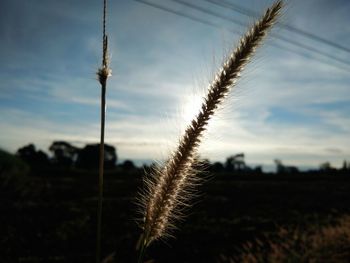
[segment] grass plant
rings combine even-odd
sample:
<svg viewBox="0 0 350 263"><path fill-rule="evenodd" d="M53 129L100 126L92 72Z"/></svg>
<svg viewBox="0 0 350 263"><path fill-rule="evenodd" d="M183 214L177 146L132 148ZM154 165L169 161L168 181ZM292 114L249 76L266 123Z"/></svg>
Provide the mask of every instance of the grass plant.
<svg viewBox="0 0 350 263"><path fill-rule="evenodd" d="M96 263L100 263L101 253L101 240L102 218L103 192L103 184L104 162L104 141L105 125L106 103L106 96L107 80L110 75L111 77L111 69L109 68L108 49L108 38L106 34L106 18L107 4L107 0L104 0L103 11L103 37L102 60L102 64L101 68L99 68L97 73L99 82L101 85L101 108L100 131L99 159L99 177L98 198L97 221L97 230L96 253Z"/></svg>
<svg viewBox="0 0 350 263"><path fill-rule="evenodd" d="M265 262L276 263L284 263L295 262L302 263L313 262L344 263L349 262L350 256L350 216L346 215L337 220L336 224L320 227L313 227L313 229L302 229L298 228L290 229L283 227L278 228L277 236L267 236L264 241L258 239L253 242L246 243L243 247L241 254L233 258L224 258L221 263L261 263Z"/></svg>
<svg viewBox="0 0 350 263"><path fill-rule="evenodd" d="M208 123L211 118L224 99L235 85L243 69L250 60L256 49L260 45L270 29L276 21L280 13L282 6L282 1L277 1L271 7L267 9L263 15L247 32L241 39L238 45L228 57L210 85L206 96L197 115L188 126L176 149L161 168L155 170L150 177L146 177L145 182L146 187L141 196L141 203L143 214L143 218L141 224L143 231L139 240L139 262L143 261L145 249L154 241L168 235L170 230L174 228L176 219L181 215L181 208L188 203L188 193L194 174L193 168L196 158L197 150L202 139L203 134L207 128Z"/></svg>

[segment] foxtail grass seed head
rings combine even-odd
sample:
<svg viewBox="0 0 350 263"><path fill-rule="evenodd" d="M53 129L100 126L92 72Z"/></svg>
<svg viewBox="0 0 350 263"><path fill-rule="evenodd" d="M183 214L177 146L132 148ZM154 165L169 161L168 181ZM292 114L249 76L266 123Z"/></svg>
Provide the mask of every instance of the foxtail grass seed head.
<svg viewBox="0 0 350 263"><path fill-rule="evenodd" d="M98 196L97 219L97 228L96 251L96 263L101 262L101 249L102 227L103 194L104 160L104 148L105 126L106 102L106 95L107 79L111 74L111 70L109 69L108 54L108 38L106 34L106 22L107 0L103 0L103 24L102 59L102 66L97 70L98 79L101 85L101 126L100 135L99 158L99 179Z"/></svg>
<svg viewBox="0 0 350 263"><path fill-rule="evenodd" d="M112 75L112 71L109 67L108 45L108 39L107 35L104 35L103 38L103 49L102 60L102 64L101 68L99 68L97 73L99 82L103 86L105 86L107 79Z"/></svg>
<svg viewBox="0 0 350 263"><path fill-rule="evenodd" d="M99 68L97 74L98 75L98 79L101 85L105 85L106 81L107 81L108 77L112 76L112 70L110 68L106 67L102 66L104 67Z"/></svg>
<svg viewBox="0 0 350 263"><path fill-rule="evenodd" d="M202 138L203 133L207 128L208 122L222 101L236 83L242 71L272 26L276 21L280 13L282 6L282 1L277 1L271 7L267 9L263 15L247 32L240 40L238 45L223 64L221 68L208 88L208 92L197 115L188 126L176 149L165 163L163 167L155 169L151 175L151 179L145 179L146 189L141 199L143 215L142 225L143 233L140 239L140 247L147 247L151 242L160 238L168 234L170 229L174 227L174 222L181 213L181 207L185 204L188 199L188 190L191 186L194 176L193 168L196 158L196 153Z"/></svg>
<svg viewBox="0 0 350 263"><path fill-rule="evenodd" d="M107 6L107 2L108 1L104 0L103 17L103 31L102 60L102 64L101 68L99 68L97 73L99 82L100 82L101 86L105 88L107 79L112 75L112 71L109 67L109 63L108 46L108 37L106 33L106 20Z"/></svg>

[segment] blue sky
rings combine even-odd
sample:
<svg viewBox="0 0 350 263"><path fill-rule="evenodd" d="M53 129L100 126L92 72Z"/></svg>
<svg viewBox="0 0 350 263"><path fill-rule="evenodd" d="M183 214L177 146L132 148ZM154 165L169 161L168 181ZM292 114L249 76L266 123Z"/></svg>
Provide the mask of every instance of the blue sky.
<svg viewBox="0 0 350 263"><path fill-rule="evenodd" d="M205 24L149 6L133 0L122 0L109 2L108 27L109 41L113 74L108 83L107 98L107 119L106 142L117 147L119 157L135 159L164 159L175 146L179 136L200 103L200 99L225 55L233 48L239 36L233 32L244 33L245 28L226 20L199 11L172 0L151 0L147 1L208 22L216 26ZM245 152L248 163L271 164L276 157L287 164L316 166L325 161L330 161L336 166L340 166L345 158L350 161L350 53L339 48L276 27L245 72L223 107L211 123L200 151L203 157L222 161L230 154ZM99 101L100 89L95 73L101 62L101 21L102 1L84 0L38 1L0 0L0 147L12 152L31 141L45 152L53 140L66 140L78 146L87 143L97 142L99 135ZM311 0L307 1L295 0L287 2L281 22L350 48L350 1ZM249 26L254 19L203 0L186 1ZM260 12L273 1L252 1L224 0ZM290 40L284 43L278 36ZM315 52L301 46L311 47Z"/></svg>

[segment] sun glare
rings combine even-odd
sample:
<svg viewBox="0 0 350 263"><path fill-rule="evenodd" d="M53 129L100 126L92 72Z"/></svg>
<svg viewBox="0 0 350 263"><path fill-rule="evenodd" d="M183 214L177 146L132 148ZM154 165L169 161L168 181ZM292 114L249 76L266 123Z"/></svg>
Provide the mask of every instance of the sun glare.
<svg viewBox="0 0 350 263"><path fill-rule="evenodd" d="M190 96L186 96L186 98L184 104L182 115L182 117L185 123L188 124L198 115L203 99L201 96L197 96L194 95Z"/></svg>

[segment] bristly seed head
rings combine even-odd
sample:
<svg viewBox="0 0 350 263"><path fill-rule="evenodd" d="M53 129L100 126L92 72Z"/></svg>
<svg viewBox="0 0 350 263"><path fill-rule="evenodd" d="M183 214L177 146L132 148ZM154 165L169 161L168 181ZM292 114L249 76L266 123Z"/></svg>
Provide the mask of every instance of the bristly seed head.
<svg viewBox="0 0 350 263"><path fill-rule="evenodd" d="M207 128L207 124L220 104L234 85L239 77L242 70L249 61L255 50L261 43L268 31L276 21L280 13L282 6L282 1L277 1L265 12L261 19L256 22L241 39L239 44L229 57L220 70L209 87L207 96L205 98L200 111L196 117L187 128L184 135L181 139L177 149L167 161L163 168L154 170L151 180L145 178L146 188L145 192L141 199L141 204L143 208L143 218L142 227L143 231L141 245L146 248L153 241L167 234L169 229L173 227L173 223L179 214L179 209L188 200L188 187L191 187L194 176L193 167L195 162L196 152L201 141L202 135Z"/></svg>
<svg viewBox="0 0 350 263"><path fill-rule="evenodd" d="M106 88L106 82L108 77L112 76L112 71L109 67L108 45L108 37L106 33L106 8L107 10L106 5L107 5L106 0L104 0L103 22L103 37L102 56L102 67L98 69L97 76L98 74L98 79L102 87Z"/></svg>
<svg viewBox="0 0 350 263"><path fill-rule="evenodd" d="M100 81L101 86L106 86L106 84L107 78L111 76L112 75L112 71L109 67L108 47L108 39L106 34L103 38L103 50L102 63L102 67L98 69L97 76L98 74L99 83Z"/></svg>
<svg viewBox="0 0 350 263"><path fill-rule="evenodd" d="M99 68L97 73L98 77L98 79L101 85L105 85L106 82L108 77L112 76L112 70L110 68L106 67L102 66L104 67Z"/></svg>

